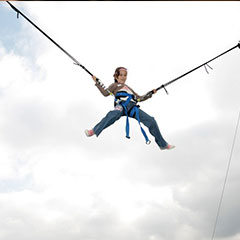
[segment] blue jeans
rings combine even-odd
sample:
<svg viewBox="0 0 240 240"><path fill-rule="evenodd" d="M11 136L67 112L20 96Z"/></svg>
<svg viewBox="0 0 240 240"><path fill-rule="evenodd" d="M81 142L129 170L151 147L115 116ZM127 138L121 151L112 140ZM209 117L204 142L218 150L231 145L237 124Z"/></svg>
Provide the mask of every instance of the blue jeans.
<svg viewBox="0 0 240 240"><path fill-rule="evenodd" d="M167 143L162 136L157 123L155 119L154 118L150 116L139 108L139 112L140 122L144 124L149 130L149 131L154 137L156 142L160 148L163 148L167 146ZM118 120L123 116L126 116L123 107L120 105L116 105L115 109L113 110L108 112L107 114L93 129L96 136L99 136L100 134L103 130L111 125ZM130 109L134 104L135 103L130 102L127 108ZM133 118L135 118L136 119L134 115Z"/></svg>

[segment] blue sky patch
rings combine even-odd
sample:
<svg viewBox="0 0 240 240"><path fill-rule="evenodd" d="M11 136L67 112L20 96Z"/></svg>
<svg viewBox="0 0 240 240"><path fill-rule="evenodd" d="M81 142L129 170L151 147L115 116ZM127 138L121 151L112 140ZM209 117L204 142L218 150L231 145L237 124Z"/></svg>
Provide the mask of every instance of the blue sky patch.
<svg viewBox="0 0 240 240"><path fill-rule="evenodd" d="M21 30L21 24L17 16L16 12L12 10L10 6L9 5L9 9L4 7L3 4L8 4L3 2L2 2L0 6L0 41L2 44L6 49L8 51L15 48L16 42Z"/></svg>

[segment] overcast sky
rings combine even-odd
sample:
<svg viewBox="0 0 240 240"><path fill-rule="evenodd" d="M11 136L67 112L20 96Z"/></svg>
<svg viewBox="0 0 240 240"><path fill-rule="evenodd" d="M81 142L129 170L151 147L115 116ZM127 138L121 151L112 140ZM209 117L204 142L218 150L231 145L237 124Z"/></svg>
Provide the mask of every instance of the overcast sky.
<svg viewBox="0 0 240 240"><path fill-rule="evenodd" d="M141 108L156 119L163 136L171 144L177 145L175 150L161 152L150 133L151 145L146 145L137 122L130 119L130 140L125 138L125 117L107 129L98 137L87 138L84 133L85 128L92 128L113 106L113 97L102 97L91 77L23 18L18 16L4 0L0 5L0 197L0 240L7 240L44 240L201 240L211 239L216 214L229 159L240 107L240 50L237 48L209 64L214 70L201 68L167 87L169 96L162 89L150 99L140 104ZM214 2L163 2L159 1L141 2L66 2L26 2L11 2L103 82L107 86L113 82L113 74L116 67L121 66L128 68L127 84L141 95L171 80L236 45L240 39L240 2L234 1ZM240 238L240 196L239 192L240 178L240 129L237 136L214 240L236 240Z"/></svg>

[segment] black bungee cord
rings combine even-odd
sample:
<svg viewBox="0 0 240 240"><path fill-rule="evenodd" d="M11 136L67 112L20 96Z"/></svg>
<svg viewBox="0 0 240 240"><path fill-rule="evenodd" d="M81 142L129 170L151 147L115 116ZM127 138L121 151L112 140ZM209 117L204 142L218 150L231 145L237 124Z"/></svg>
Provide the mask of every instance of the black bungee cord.
<svg viewBox="0 0 240 240"><path fill-rule="evenodd" d="M19 14L23 17L38 30L54 44L61 50L70 58L73 60L74 64L79 66L84 69L87 73L93 77L94 75L85 67L75 58L70 54L55 41L41 29L25 15L18 9L8 1L6 1L11 7L13 10L17 12L17 18L19 18ZM112 94L104 85L100 80L100 79L97 78L96 80L98 84L102 86L104 89L108 91L111 96Z"/></svg>
<svg viewBox="0 0 240 240"><path fill-rule="evenodd" d="M163 84L159 87L155 89L157 91L163 88L168 95L168 91L166 90L166 86L167 86L173 83L183 77L200 68L204 66L207 73L208 73L207 68L208 66L211 70L212 68L207 64L209 63L223 55L233 50L238 47L239 49L240 47L240 41L238 44L224 52L220 54L208 61L198 66L187 72L172 80L164 84ZM146 94L153 94L154 92L154 90L151 91Z"/></svg>
<svg viewBox="0 0 240 240"><path fill-rule="evenodd" d="M149 91L146 95L152 95L153 93L162 89L164 89L167 94L168 94L166 87L194 71L204 66L207 73L208 73L207 68L208 66L211 70L212 68L207 64L209 63L223 55L233 50L238 47L239 49L240 47L240 41L239 43L226 51L220 54L208 61L196 67L189 71L170 81L165 83L153 90ZM82 68L89 74L93 77L93 74L85 67L64 49L50 37L42 30L35 24L26 16L19 10L13 5L8 1L6 1L11 7L13 10L17 12L17 17L19 17L19 13L22 16L31 24L38 30L53 43L69 57L74 61L74 63ZM110 95L112 95L112 94L97 77L97 83L101 85L105 90L107 90Z"/></svg>

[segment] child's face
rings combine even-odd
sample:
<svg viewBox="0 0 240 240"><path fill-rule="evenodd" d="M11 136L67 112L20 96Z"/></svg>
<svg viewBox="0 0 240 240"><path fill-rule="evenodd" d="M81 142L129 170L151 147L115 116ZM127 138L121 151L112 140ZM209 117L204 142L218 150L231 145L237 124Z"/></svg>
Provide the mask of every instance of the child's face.
<svg viewBox="0 0 240 240"><path fill-rule="evenodd" d="M118 77L117 78L118 83L123 84L124 84L127 78L127 71L123 69L119 71L120 73Z"/></svg>

